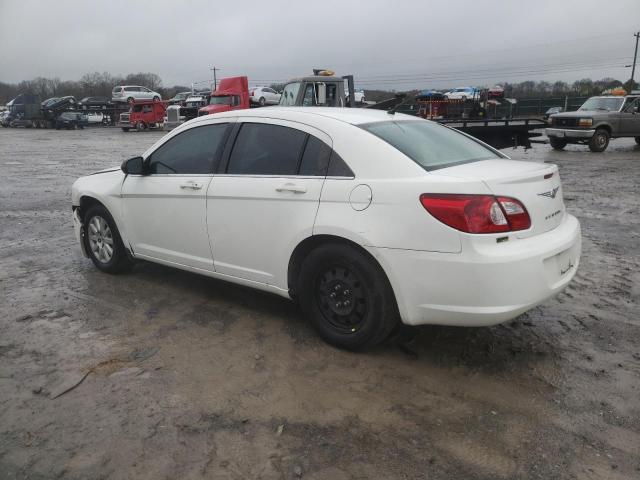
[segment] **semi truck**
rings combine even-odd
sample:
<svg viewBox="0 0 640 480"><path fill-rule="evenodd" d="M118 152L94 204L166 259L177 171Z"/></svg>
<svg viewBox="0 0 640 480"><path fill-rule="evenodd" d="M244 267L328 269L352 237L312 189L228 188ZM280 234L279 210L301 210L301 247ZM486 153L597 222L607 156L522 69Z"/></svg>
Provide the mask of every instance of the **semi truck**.
<svg viewBox="0 0 640 480"><path fill-rule="evenodd" d="M126 132L134 128L138 131L143 131L152 128L161 128L167 107L165 103L161 101L147 100L134 100L129 103L130 107L129 111L120 114L118 124L121 129Z"/></svg>
<svg viewBox="0 0 640 480"><path fill-rule="evenodd" d="M3 118L2 125L4 127L46 128L48 125L42 111L40 97L33 94L21 94L6 104L8 114Z"/></svg>

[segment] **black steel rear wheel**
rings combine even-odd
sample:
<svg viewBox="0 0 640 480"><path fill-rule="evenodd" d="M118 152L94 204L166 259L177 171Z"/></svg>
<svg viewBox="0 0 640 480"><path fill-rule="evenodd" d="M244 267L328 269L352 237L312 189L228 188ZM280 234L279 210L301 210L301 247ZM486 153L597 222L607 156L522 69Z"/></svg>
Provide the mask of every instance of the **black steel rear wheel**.
<svg viewBox="0 0 640 480"><path fill-rule="evenodd" d="M400 320L394 294L385 273L376 261L365 252L346 244L332 243L319 246L310 252L302 263L297 289L301 307L306 317L324 340L337 347L349 350L358 350L375 345L386 339Z"/></svg>
<svg viewBox="0 0 640 480"><path fill-rule="evenodd" d="M361 326L368 310L367 305L370 301L362 280L356 272L343 265L336 264L319 271L316 280L315 292L317 305L326 322L338 331L348 334L356 332Z"/></svg>

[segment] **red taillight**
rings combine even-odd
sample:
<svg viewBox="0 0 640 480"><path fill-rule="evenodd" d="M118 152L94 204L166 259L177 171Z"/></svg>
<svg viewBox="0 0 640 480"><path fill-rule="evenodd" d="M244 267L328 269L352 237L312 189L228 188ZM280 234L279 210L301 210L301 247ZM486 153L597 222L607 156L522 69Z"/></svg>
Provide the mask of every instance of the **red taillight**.
<svg viewBox="0 0 640 480"><path fill-rule="evenodd" d="M422 194L420 198L420 202L426 210L438 220L455 229L469 233L496 233L519 230L524 230L530 227L530 218L523 204L517 200L509 197L497 197L490 195L456 194Z"/></svg>

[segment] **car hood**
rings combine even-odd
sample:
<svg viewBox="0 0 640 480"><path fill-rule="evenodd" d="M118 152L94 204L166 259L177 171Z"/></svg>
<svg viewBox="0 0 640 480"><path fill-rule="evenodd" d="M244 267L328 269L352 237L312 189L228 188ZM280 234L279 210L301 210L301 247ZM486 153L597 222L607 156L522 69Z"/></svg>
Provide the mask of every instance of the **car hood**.
<svg viewBox="0 0 640 480"><path fill-rule="evenodd" d="M121 167L117 166L114 166L112 167L95 172L94 172L88 175L95 175L107 173L116 171L121 170Z"/></svg>
<svg viewBox="0 0 640 480"><path fill-rule="evenodd" d="M203 107L199 109L199 111L208 113L209 114L219 113L228 111L232 110L230 105L209 105Z"/></svg>
<svg viewBox="0 0 640 480"><path fill-rule="evenodd" d="M553 118L580 118L587 117L591 118L596 117L605 117L617 112L614 112L598 110L581 110L579 111L565 112L552 114Z"/></svg>

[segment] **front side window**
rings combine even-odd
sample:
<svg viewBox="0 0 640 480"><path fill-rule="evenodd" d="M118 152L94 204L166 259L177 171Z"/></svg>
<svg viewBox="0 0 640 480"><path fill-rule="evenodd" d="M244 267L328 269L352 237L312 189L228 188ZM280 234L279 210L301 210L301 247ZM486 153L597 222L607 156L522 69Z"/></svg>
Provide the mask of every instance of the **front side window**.
<svg viewBox="0 0 640 480"><path fill-rule="evenodd" d="M299 91L301 86L300 82L293 82L295 83L290 83L285 86L280 100L280 105L285 106L295 106Z"/></svg>
<svg viewBox="0 0 640 480"><path fill-rule="evenodd" d="M498 154L472 139L452 129L427 121L413 121L385 121L360 125L360 127L385 141L427 170L431 170L466 163L490 159L502 158Z"/></svg>
<svg viewBox="0 0 640 480"><path fill-rule="evenodd" d="M232 174L261 175L280 175L284 176L297 175L298 165L307 134L299 130L276 125L253 123L244 123L241 128L236 139L226 172Z"/></svg>
<svg viewBox="0 0 640 480"><path fill-rule="evenodd" d="M627 112L634 112L640 105L640 97L638 98L628 97L626 102L625 103L624 110Z"/></svg>
<svg viewBox="0 0 640 480"><path fill-rule="evenodd" d="M216 124L192 128L181 133L160 146L151 156L149 160L149 173L154 174L207 174L212 172L214 162L218 159L225 140L229 124Z"/></svg>
<svg viewBox="0 0 640 480"><path fill-rule="evenodd" d="M311 84L307 84L304 95L303 100L303 106L315 106L316 104L315 90L313 85Z"/></svg>

